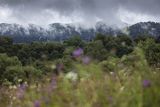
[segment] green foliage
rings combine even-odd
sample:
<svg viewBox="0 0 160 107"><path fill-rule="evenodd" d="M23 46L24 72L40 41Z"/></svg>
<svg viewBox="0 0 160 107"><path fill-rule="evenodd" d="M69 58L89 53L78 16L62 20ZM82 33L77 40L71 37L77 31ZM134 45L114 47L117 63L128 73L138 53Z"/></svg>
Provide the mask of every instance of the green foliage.
<svg viewBox="0 0 160 107"><path fill-rule="evenodd" d="M109 51L113 50L111 49L116 49L118 47L116 46L120 44L117 44L116 39L115 37L111 36L107 36L105 40L104 41L105 45L104 43L105 50L106 49Z"/></svg>
<svg viewBox="0 0 160 107"><path fill-rule="evenodd" d="M1 84L0 93L0 107L34 107L37 105L43 107L159 107L160 103L160 81L160 69L159 71L160 63L160 44L153 38L146 36L142 36L138 37L134 40L127 35L109 36L101 34L97 34L95 38L91 41L85 42L80 37L76 36L60 43L56 42L37 42L25 44L13 44L11 39L4 37L0 37L0 86ZM74 57L72 54L78 48L85 52ZM87 56L87 63L83 62Z"/></svg>
<svg viewBox="0 0 160 107"><path fill-rule="evenodd" d="M140 46L143 50L145 54L145 56L149 64L155 67L160 67L160 44L156 43L153 39L146 39L148 40L139 43L139 48Z"/></svg>
<svg viewBox="0 0 160 107"><path fill-rule="evenodd" d="M18 59L17 57L9 57L5 54L0 54L0 64L1 64L0 68L0 72L2 75L8 66L12 66L21 65L21 63Z"/></svg>
<svg viewBox="0 0 160 107"><path fill-rule="evenodd" d="M0 79L0 84L4 84L3 83L8 81L14 84L18 84L17 83L19 79L26 80L28 80L33 77L36 78L36 77L40 77L42 74L41 70L37 70L37 69L31 66L22 66L21 62L19 61L17 57L9 57L5 54L0 54L0 74L1 72Z"/></svg>
<svg viewBox="0 0 160 107"><path fill-rule="evenodd" d="M152 39L155 40L155 38L149 35L141 35L139 36L138 36L133 40L137 43L142 42L148 40L148 39Z"/></svg>
<svg viewBox="0 0 160 107"><path fill-rule="evenodd" d="M98 41L98 40L102 41L103 45L105 45L106 40L105 42L106 38L106 36L100 33L98 33L94 39L94 41Z"/></svg>
<svg viewBox="0 0 160 107"><path fill-rule="evenodd" d="M110 55L108 55L109 53L104 47L102 41L98 40L100 41L94 41L87 44L85 48L85 52L87 55L92 57L98 60L103 60L108 59L106 58Z"/></svg>
<svg viewBox="0 0 160 107"><path fill-rule="evenodd" d="M133 46L133 42L131 38L132 37L130 37L127 35L118 35L117 38L117 43L123 45L129 46Z"/></svg>
<svg viewBox="0 0 160 107"><path fill-rule="evenodd" d="M98 41L96 40L102 41L104 48L108 51L112 53L110 54L114 54L118 56L119 57L123 57L121 56L126 55L132 52L133 50L133 43L130 37L126 35L118 35L117 37L111 36L106 36L101 34L97 34L94 40L94 41Z"/></svg>
<svg viewBox="0 0 160 107"><path fill-rule="evenodd" d="M37 69L32 66L25 66L24 65L23 70L25 74L25 77L28 79L34 78L34 79L38 77L39 79L42 75L42 71Z"/></svg>
<svg viewBox="0 0 160 107"><path fill-rule="evenodd" d="M108 59L100 63L101 66L104 72L115 72L116 71L116 67L117 67L119 61L118 60L120 59L113 57L109 57Z"/></svg>
<svg viewBox="0 0 160 107"><path fill-rule="evenodd" d="M8 81L14 83L12 84L16 84L16 81L17 83L19 79L25 79L25 76L22 66L11 66L7 67L3 75L3 78Z"/></svg>
<svg viewBox="0 0 160 107"><path fill-rule="evenodd" d="M55 61L56 65L57 63L57 68L58 66L62 66L62 69L60 70L62 70L66 73L71 71L73 68L73 59L72 61L71 57L65 57L63 58Z"/></svg>
<svg viewBox="0 0 160 107"><path fill-rule="evenodd" d="M146 52L146 59L148 60L149 64L155 66L156 67L160 67L160 44L153 44L149 46L148 47L145 52Z"/></svg>
<svg viewBox="0 0 160 107"><path fill-rule="evenodd" d="M5 79L8 79L13 80L13 79L15 75L13 72L13 76L11 72L10 74L9 72L11 71L12 73L12 70L15 71L12 69L14 69L18 68L16 69L21 70L17 67L20 66L21 68L21 63L18 59L17 57L9 57L5 54L0 54L0 75L1 73L0 78L0 83L2 84Z"/></svg>
<svg viewBox="0 0 160 107"><path fill-rule="evenodd" d="M67 40L64 41L64 44L67 46L80 47L84 47L85 43L80 37L81 36L73 36Z"/></svg>
<svg viewBox="0 0 160 107"><path fill-rule="evenodd" d="M146 61L144 53L142 49L136 47L133 52L128 55L124 56L121 58L111 57L101 63L94 61L92 61L89 65L85 65L77 60L72 62L74 62L71 72L66 73L62 73L58 76L46 76L37 82L30 83L27 88L22 91L13 87L10 92L14 96L7 100L13 104L7 103L0 103L4 106L10 106L10 105L14 106L27 107L25 106L35 107L35 104L39 105L43 107L102 107L159 107L159 98L160 94L159 89L160 89L159 84L160 86L159 79L160 73L158 69L156 70L149 67ZM26 68L30 70L35 70L31 68ZM21 97L17 96L17 93L21 95Z"/></svg>
<svg viewBox="0 0 160 107"><path fill-rule="evenodd" d="M11 45L13 42L11 38L4 36L5 37L0 36L0 46L4 45L3 46Z"/></svg>

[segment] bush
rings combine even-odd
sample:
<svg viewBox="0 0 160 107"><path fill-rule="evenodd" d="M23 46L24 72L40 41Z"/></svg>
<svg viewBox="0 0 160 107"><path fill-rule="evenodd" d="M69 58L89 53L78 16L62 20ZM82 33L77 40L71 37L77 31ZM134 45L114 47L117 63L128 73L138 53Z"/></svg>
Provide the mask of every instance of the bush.
<svg viewBox="0 0 160 107"><path fill-rule="evenodd" d="M4 80L6 80L14 84L17 84L18 82L18 80L24 80L25 78L25 74L23 69L22 66L10 66L6 68L6 70L3 75Z"/></svg>
<svg viewBox="0 0 160 107"><path fill-rule="evenodd" d="M23 77L27 79L25 80L29 80L29 81L33 79L33 80L36 79L34 80L39 79L40 79L43 73L41 70L37 69L32 66L24 66L23 69L24 74L26 75Z"/></svg>

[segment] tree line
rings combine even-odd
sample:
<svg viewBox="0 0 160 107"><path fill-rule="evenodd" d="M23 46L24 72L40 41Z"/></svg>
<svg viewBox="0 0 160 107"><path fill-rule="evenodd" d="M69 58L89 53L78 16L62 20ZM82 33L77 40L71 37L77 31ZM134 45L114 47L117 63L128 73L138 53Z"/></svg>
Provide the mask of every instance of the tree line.
<svg viewBox="0 0 160 107"><path fill-rule="evenodd" d="M73 62L75 59L73 56L73 51L79 48L83 50L83 54L90 57L91 58L98 62L102 62L112 57L113 58L121 58L121 57L126 55L126 56L134 51L135 47L140 47L143 51L145 55L145 58L148 63L151 67L156 67L156 68L160 67L160 43L155 38L148 36L139 36L133 39L129 36L128 35L108 36L110 35L97 34L93 40L89 41L85 41L80 38L80 36L73 36L67 40L60 42L53 41L47 42L36 42L28 43L14 44L12 39L8 37L2 36L0 38L0 74L1 72L0 80L0 84L11 82L16 83L20 77L21 78L22 78L29 81L32 77L36 78L37 76L39 79L42 74L47 74L48 72L52 72L57 71L58 67L63 64L64 65L60 67L66 70L63 71L67 72L72 66Z"/></svg>

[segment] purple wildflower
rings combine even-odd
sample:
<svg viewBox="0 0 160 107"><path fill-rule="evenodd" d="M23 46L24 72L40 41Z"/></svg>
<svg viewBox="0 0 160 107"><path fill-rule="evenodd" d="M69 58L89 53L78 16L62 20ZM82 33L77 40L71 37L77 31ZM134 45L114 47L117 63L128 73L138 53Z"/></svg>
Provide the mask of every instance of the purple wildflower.
<svg viewBox="0 0 160 107"><path fill-rule="evenodd" d="M41 104L39 100L36 100L34 103L34 107L40 107Z"/></svg>
<svg viewBox="0 0 160 107"><path fill-rule="evenodd" d="M84 53L82 48L77 48L79 49L74 50L72 54L74 57L79 57Z"/></svg>
<svg viewBox="0 0 160 107"><path fill-rule="evenodd" d="M19 89L24 90L26 90L27 86L26 84L21 84L19 88Z"/></svg>
<svg viewBox="0 0 160 107"><path fill-rule="evenodd" d="M51 81L51 85L50 83L51 87L51 90L55 89L57 86L57 81L56 77L53 76L52 80Z"/></svg>
<svg viewBox="0 0 160 107"><path fill-rule="evenodd" d="M82 62L85 64L89 64L91 60L90 57L86 56L82 58Z"/></svg>
<svg viewBox="0 0 160 107"><path fill-rule="evenodd" d="M152 83L148 80L143 80L143 87L145 88L150 86L151 84Z"/></svg>
<svg viewBox="0 0 160 107"><path fill-rule="evenodd" d="M21 84L18 89L17 94L16 94L18 99L22 100L24 97L25 91L27 86L25 84Z"/></svg>
<svg viewBox="0 0 160 107"><path fill-rule="evenodd" d="M111 104L113 101L113 100L112 96L110 96L109 95L108 100Z"/></svg>
<svg viewBox="0 0 160 107"><path fill-rule="evenodd" d="M16 93L18 99L22 100L24 97L25 91L20 89L20 90L17 91L17 95Z"/></svg>

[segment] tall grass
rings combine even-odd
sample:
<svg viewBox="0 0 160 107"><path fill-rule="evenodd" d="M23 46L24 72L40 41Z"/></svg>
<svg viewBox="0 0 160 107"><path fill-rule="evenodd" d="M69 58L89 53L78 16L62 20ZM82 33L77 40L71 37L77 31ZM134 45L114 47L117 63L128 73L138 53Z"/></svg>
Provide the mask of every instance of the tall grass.
<svg viewBox="0 0 160 107"><path fill-rule="evenodd" d="M1 98L0 99L0 107L159 107L160 103L160 70L149 67L145 58L142 50L138 48L135 48L135 51L129 55L125 56L121 58L116 58L112 57L107 60L102 62L98 62L93 60L85 63L78 58L74 61L73 68L70 72L66 74L61 72L59 76L53 74L49 74L45 76L38 81L35 81L29 84L28 83L24 83L20 85L16 86L2 87L0 94Z"/></svg>

